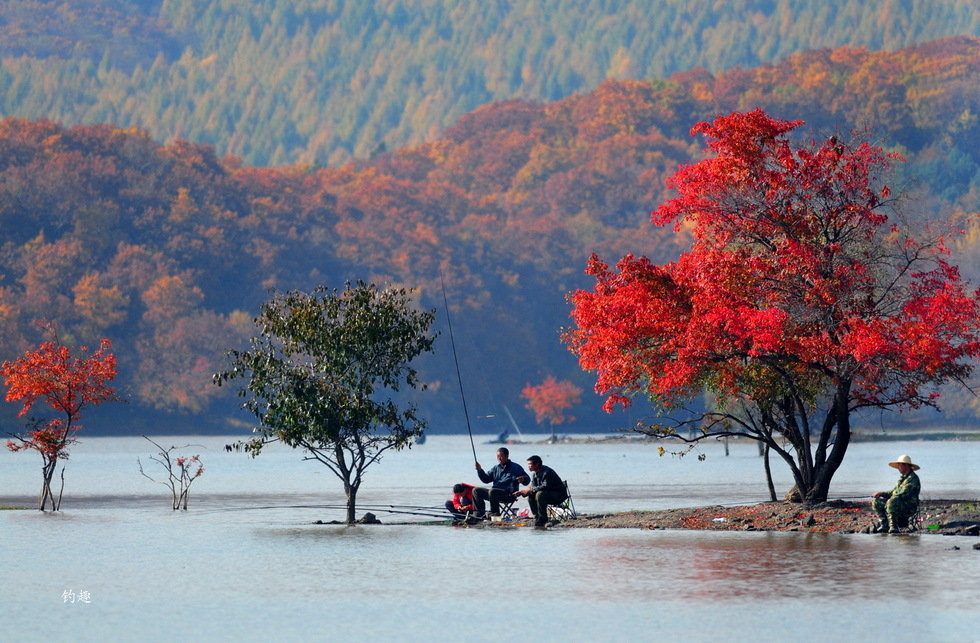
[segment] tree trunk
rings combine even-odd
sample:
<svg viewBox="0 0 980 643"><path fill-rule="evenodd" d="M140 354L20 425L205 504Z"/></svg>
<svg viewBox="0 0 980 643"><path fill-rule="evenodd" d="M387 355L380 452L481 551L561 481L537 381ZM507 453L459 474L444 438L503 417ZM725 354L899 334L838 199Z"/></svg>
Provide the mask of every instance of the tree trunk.
<svg viewBox="0 0 980 643"><path fill-rule="evenodd" d="M826 460L818 465L812 475L812 483L804 494L804 503L807 508L827 501L831 481L842 462L850 441L851 434L849 419L849 400L850 380L843 380L838 385L835 397L835 420L836 428L830 453Z"/></svg>
<svg viewBox="0 0 980 643"><path fill-rule="evenodd" d="M61 472L61 486L57 500L55 497L51 488L51 481L55 472L57 471L57 465L61 454L65 449L68 443L68 439L71 434L74 419L71 413L68 413L66 423L58 444L58 448L51 458L48 466L51 468L45 472L46 476L45 481L45 490L51 502L52 511L59 511L64 488L64 477L65 467L63 466Z"/></svg>
<svg viewBox="0 0 980 643"><path fill-rule="evenodd" d="M49 460L46 458L42 470L42 489L39 498L39 503L38 510L45 511L49 499L52 511L57 511L56 501L51 486L52 479L57 466L57 458Z"/></svg>
<svg viewBox="0 0 980 643"><path fill-rule="evenodd" d="M346 521L348 525L356 523L356 497L358 489L354 486L349 484L345 484L345 489L347 500L347 517Z"/></svg>
<svg viewBox="0 0 980 643"><path fill-rule="evenodd" d="M777 498L772 477L769 454L770 447L767 441L764 445L764 451L763 455L764 459L764 464L767 482L770 495L770 499L772 502L776 502Z"/></svg>
<svg viewBox="0 0 980 643"><path fill-rule="evenodd" d="M59 491L57 502L54 508L55 511L60 510L60 506L62 501L65 481L64 479L65 475L65 466L62 466L60 480L61 478L61 485Z"/></svg>
<svg viewBox="0 0 980 643"><path fill-rule="evenodd" d="M838 469L847 447L846 442L842 442L842 437L838 427L838 436L832 454L840 454L836 457L832 457L815 472L813 483L804 495L804 504L808 507L828 501L830 482ZM849 443L849 434L847 439Z"/></svg>

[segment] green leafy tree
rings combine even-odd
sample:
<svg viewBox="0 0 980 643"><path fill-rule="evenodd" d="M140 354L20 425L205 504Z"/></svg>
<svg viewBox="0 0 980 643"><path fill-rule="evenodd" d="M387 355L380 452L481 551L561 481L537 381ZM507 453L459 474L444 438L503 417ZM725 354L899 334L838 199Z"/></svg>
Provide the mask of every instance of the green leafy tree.
<svg viewBox="0 0 980 643"><path fill-rule="evenodd" d="M250 340L250 350L229 352L231 368L214 376L217 385L233 379L246 380L239 394L247 399L242 406L258 418L257 437L237 445L256 457L266 443L278 441L307 452L305 458L325 464L343 483L347 499L347 524L355 522L356 497L366 469L388 450L409 447L427 426L412 403L402 409L390 396L404 387L424 389L410 363L421 353L431 352L435 337L429 333L435 312L414 310L408 289L385 288L359 282L340 291L318 287L311 292L291 291L264 303L255 322L261 333Z"/></svg>

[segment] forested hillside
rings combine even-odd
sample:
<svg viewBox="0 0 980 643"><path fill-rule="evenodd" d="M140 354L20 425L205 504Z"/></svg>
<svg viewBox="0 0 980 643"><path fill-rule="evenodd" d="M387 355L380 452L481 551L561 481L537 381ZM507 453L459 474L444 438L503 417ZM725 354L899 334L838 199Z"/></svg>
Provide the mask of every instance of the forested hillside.
<svg viewBox="0 0 980 643"><path fill-rule="evenodd" d="M980 190L980 39L961 36L890 53L844 48L794 55L777 64L713 74L701 70L652 81L606 81L590 92L544 103L513 100L485 105L463 116L435 140L332 169L251 167L206 145L179 140L164 145L142 130L103 125L67 127L47 120L0 120L0 358L9 359L39 338L34 319L55 319L68 340L95 344L100 336L111 337L120 361L120 384L131 403L114 411L116 430L225 430L248 419L233 409L237 400L209 383L225 352L252 332L251 318L270 288L338 286L351 277L418 287L422 306L441 308L440 274L445 281L472 416L497 415L506 404L528 429L531 417L521 406L520 389L554 375L590 391L592 382L558 341L559 328L568 323L565 293L589 284L582 271L592 250L613 260L629 251L667 260L688 242L684 235L651 226L648 214L665 196L664 178L700 153L701 143L688 135L692 123L734 110L761 106L778 118L803 119L816 134L841 133L869 120L877 125L871 135L908 159L893 184L906 190L908 212L953 219L969 233L950 242L970 278L980 279L980 226L975 218ZM447 335L421 370L432 389L417 398L436 432L464 429ZM627 424L625 418L601 414L597 397L585 394L573 428L597 430ZM943 421L974 421L980 404L970 395L953 395ZM498 420L476 420L476 430L491 434L503 429Z"/></svg>
<svg viewBox="0 0 980 643"><path fill-rule="evenodd" d="M0 116L46 117L65 124L111 123L120 127L140 127L162 142L178 137L215 146L219 156L230 153L256 165L336 165L352 157L367 158L382 150L434 140L462 114L490 102L515 98L549 101L591 90L605 79L658 78L700 67L714 74L737 67L750 68L802 51L847 46L889 51L953 35L980 36L980 17L975 0L744 0L721 2L714 0L487 0L473 3L454 0L243 0L224 2L189 0L3 0L0 11Z"/></svg>

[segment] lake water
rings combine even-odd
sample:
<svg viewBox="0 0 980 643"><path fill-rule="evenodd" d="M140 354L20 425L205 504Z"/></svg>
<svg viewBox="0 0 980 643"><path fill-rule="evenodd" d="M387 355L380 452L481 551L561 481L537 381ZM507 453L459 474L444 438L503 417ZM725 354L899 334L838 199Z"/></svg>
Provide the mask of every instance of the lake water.
<svg viewBox="0 0 980 643"><path fill-rule="evenodd" d="M468 529L416 524L427 517L376 512L389 526L314 525L315 520L343 519L343 511L309 506L342 504L340 484L321 464L300 461L300 453L279 447L255 459L222 450L229 437L157 438L164 445L193 443L208 470L193 486L189 512L171 512L167 491L138 475L137 456L151 474L153 446L139 438L86 438L77 446L68 465L62 512L0 511L0 585L3 589L0 641L336 640L341 641L495 640L504 637L583 641L663 640L980 641L980 551L971 549L977 538L782 533L597 530ZM535 445L513 445L512 455L519 463L535 452L568 480L577 510L586 513L756 502L768 498L761 463L753 444L732 444L727 458L720 443L705 446L706 461L657 455L655 445ZM831 497L855 497L892 486L898 474L884 463L905 452L920 464L925 498L978 498L980 445L969 441L853 444L832 488ZM467 436L432 436L424 445L388 456L369 469L359 500L363 504L440 506L455 481L475 482ZM37 455L0 451L0 504L34 504L41 473ZM791 485L783 464L773 462L778 490ZM478 455L487 468L494 462L494 446L478 444Z"/></svg>

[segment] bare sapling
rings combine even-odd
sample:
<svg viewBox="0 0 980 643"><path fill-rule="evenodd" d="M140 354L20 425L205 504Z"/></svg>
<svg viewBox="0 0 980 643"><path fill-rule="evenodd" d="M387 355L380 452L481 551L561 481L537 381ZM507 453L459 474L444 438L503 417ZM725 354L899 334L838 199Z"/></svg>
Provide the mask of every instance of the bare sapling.
<svg viewBox="0 0 980 643"><path fill-rule="evenodd" d="M189 447L193 445L173 446L166 448L144 435L143 437L158 449L157 455L149 456L150 460L160 465L166 472L167 476L166 480L158 480L146 473L138 457L138 464L141 475L155 483L163 485L170 490L172 497L172 510L181 509L187 511L189 490L194 480L203 475L204 469L198 453L192 456L178 456L172 452Z"/></svg>

